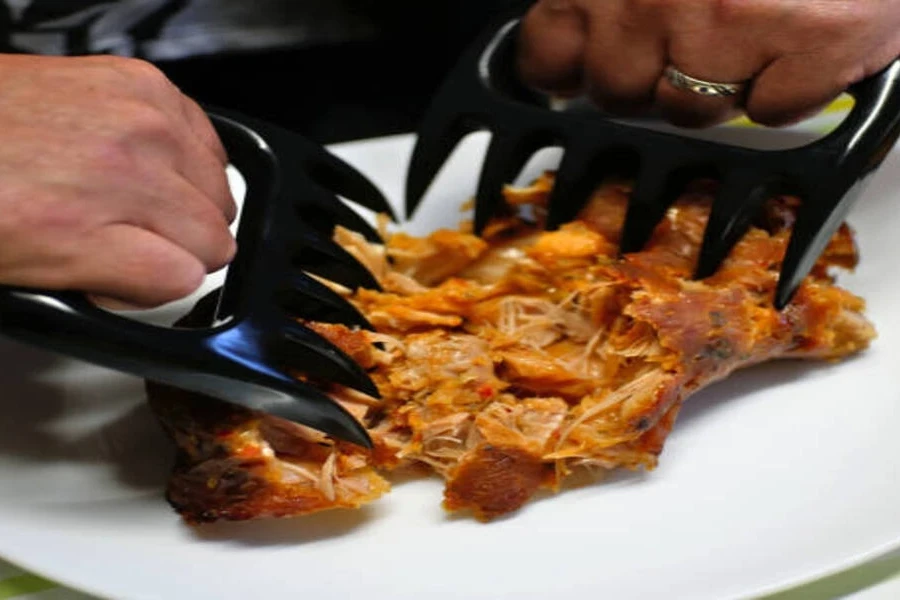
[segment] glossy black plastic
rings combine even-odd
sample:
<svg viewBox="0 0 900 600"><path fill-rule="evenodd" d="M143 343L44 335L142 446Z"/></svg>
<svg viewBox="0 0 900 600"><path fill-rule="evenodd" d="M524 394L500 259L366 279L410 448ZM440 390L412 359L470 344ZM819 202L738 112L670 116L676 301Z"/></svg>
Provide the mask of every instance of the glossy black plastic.
<svg viewBox="0 0 900 600"><path fill-rule="evenodd" d="M0 334L8 337L103 366L205 394L308 425L333 436L365 446L372 445L367 432L356 419L316 387L316 382L338 382L377 398L378 390L360 366L333 344L296 321L295 317L367 327L371 326L351 304L307 273L313 273L352 288L377 286L377 282L363 266L329 238L337 223L377 240L377 233L336 197L335 192L372 210L393 214L383 195L360 173L319 146L291 132L247 117L218 110L209 113L233 164L246 181L247 189L237 234L238 251L227 272L224 285L202 301L211 317L206 328L159 327L101 310L79 293L0 287Z"/></svg>
<svg viewBox="0 0 900 600"><path fill-rule="evenodd" d="M520 17L509 16L474 43L443 84L421 124L406 179L406 214L413 214L428 187L459 141L469 132L488 128L492 135L479 178L475 207L475 229L480 232L502 201L502 185L512 181L535 151L546 146L563 146L564 152L549 203L547 228L554 228L576 216L601 178L624 167L634 168L637 174L620 242L622 253L639 251L688 181L697 174L711 175L721 180L695 270L697 279L715 273L736 242L744 235L763 202L773 194L786 189L803 200L782 265L774 302L779 310L788 303L876 169L900 135L900 60L848 90L856 102L843 122L828 135L802 147L779 150L763 150L734 146L646 128L608 118L598 111L555 110L548 97L525 88L515 77L513 60Z"/></svg>

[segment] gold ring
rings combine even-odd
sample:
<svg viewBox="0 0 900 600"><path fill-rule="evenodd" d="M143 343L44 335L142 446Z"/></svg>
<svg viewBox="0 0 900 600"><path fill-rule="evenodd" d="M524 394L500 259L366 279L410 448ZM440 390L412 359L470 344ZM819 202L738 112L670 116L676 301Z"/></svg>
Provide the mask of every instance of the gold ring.
<svg viewBox="0 0 900 600"><path fill-rule="evenodd" d="M665 75L667 79L674 87L700 95L711 97L728 97L738 95L746 88L746 82L730 83L712 82L695 78L683 73L672 66L668 66L665 70Z"/></svg>

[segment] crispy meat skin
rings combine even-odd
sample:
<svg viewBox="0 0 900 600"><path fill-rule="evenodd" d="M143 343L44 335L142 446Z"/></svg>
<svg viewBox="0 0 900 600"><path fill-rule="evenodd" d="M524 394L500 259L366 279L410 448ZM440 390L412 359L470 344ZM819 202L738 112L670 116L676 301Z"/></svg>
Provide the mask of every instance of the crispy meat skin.
<svg viewBox="0 0 900 600"><path fill-rule="evenodd" d="M362 505L384 494L390 486L378 473L410 465L424 466L446 479L444 506L449 511L467 510L483 521L519 508L540 488L559 489L562 482L582 469L654 468L683 401L694 392L742 367L777 358L838 359L865 349L876 333L862 314L864 301L833 283L828 267L854 268L858 258L850 229L842 226L791 305L779 314L771 307L771 298L793 218L794 200L785 197L773 202L715 275L699 283L690 278L708 212L713 183L702 182L672 207L644 251L618 258L616 248L628 191L627 183L609 182L601 186L577 220L553 232L541 231L540 220L553 178L549 173L526 188L506 190L510 212L492 222L482 239L464 231L440 231L422 239L394 233L385 247L372 246L354 233L339 229L334 237L366 264L381 281L384 292L362 291L348 296L376 326L377 334L321 323L307 323L367 367L384 398L382 405L338 386L328 391L365 422L377 446L370 452L325 438L315 432L206 398L159 386L151 386L151 404L181 452L168 492L169 500L188 522L287 516ZM513 206L532 204L539 222L530 226L512 214Z"/></svg>

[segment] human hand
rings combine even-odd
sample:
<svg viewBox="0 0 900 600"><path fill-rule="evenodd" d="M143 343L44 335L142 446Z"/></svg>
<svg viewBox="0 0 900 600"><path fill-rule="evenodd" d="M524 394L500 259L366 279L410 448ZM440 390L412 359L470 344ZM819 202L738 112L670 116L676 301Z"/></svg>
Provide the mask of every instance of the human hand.
<svg viewBox="0 0 900 600"><path fill-rule="evenodd" d="M900 54L900 0L539 0L524 18L518 67L523 80L536 88L565 96L587 93L602 109L619 116L636 116L653 108L673 124L689 127L711 126L743 113L759 124L774 126L790 124L820 111L851 85L881 70ZM726 97L707 97L674 86L663 74L669 64L690 77L724 83L747 82L743 93Z"/></svg>
<svg viewBox="0 0 900 600"><path fill-rule="evenodd" d="M201 284L206 274L227 265L235 251L235 242L228 228L237 211L225 174L226 154L202 108L181 93L155 67L138 60L114 57L49 57L0 55L0 284L83 291L110 307L153 307L188 295Z"/></svg>

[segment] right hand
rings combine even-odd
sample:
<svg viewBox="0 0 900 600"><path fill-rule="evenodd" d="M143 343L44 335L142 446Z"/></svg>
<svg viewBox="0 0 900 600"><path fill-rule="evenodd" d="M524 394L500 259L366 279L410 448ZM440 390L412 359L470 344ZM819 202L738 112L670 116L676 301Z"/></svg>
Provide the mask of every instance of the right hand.
<svg viewBox="0 0 900 600"><path fill-rule="evenodd" d="M0 55L0 284L84 292L103 304L115 307L152 307L190 295L203 281L206 274L224 267L235 254L236 243L228 228L237 213L224 170L228 159L217 134L202 109L178 90L159 70L142 60L114 57L56 57Z"/></svg>
<svg viewBox="0 0 900 600"><path fill-rule="evenodd" d="M605 111L622 116L634 116L654 108L667 121L686 127L706 127L727 121L743 112L758 125L781 126L795 123L816 114L852 85L882 70L900 56L900 0L540 0L532 6L523 21L518 68L524 81L537 89L568 96L586 93ZM667 65L698 79L716 82L741 82L747 85L746 93L724 97L705 97L673 86L664 74Z"/></svg>

